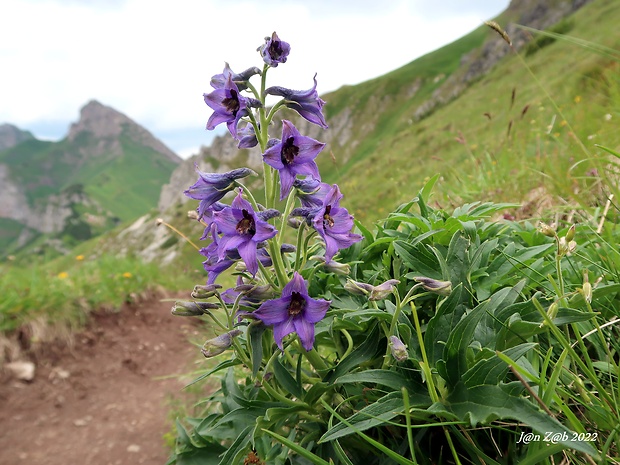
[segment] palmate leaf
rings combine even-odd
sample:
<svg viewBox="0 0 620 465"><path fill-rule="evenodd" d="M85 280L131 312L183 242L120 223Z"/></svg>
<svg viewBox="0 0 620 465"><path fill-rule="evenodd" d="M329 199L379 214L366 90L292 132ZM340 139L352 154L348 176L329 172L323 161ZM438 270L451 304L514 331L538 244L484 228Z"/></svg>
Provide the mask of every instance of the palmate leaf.
<svg viewBox="0 0 620 465"><path fill-rule="evenodd" d="M434 404L427 410L441 417L466 421L474 427L481 423L485 425L495 420L513 420L526 425L542 437L546 434L557 434L558 442L566 448L575 449L598 459L598 452L589 442L581 441L572 441L573 433L555 419L536 407L533 403L520 396L524 388L520 382L513 382L508 384L490 385L483 385L468 388L460 382L444 401Z"/></svg>

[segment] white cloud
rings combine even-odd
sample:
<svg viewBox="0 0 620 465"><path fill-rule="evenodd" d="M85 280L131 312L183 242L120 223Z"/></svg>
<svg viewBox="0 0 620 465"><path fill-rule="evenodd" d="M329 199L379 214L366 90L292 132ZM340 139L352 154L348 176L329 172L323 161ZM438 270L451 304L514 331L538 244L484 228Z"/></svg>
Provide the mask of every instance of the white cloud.
<svg viewBox="0 0 620 465"><path fill-rule="evenodd" d="M37 132L36 128L56 126L59 139L70 123L77 119L79 107L94 98L125 113L158 135L204 126L209 115L201 94L210 91L209 78L221 71L226 60L236 72L261 63L256 50L265 36L276 30L281 38L292 44L288 63L270 71L270 83L300 89L311 88L313 73L318 72L318 92L325 93L346 84L354 84L388 72L463 35L501 11L509 2L473 2L467 9L462 2L452 2L450 10L433 0L371 2L363 0L305 2L301 0L232 1L222 0L178 0L174 2L155 0L80 1L76 0L3 0L2 12L5 20L0 33L0 62L4 65L0 88L0 122L6 121ZM207 136L182 143L159 136L174 149L181 151L208 141Z"/></svg>

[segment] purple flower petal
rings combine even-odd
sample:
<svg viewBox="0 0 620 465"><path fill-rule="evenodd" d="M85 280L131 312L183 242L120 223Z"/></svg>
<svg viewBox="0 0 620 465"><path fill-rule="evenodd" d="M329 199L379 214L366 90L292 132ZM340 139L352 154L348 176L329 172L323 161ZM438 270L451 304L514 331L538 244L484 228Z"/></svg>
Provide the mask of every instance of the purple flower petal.
<svg viewBox="0 0 620 465"><path fill-rule="evenodd" d="M315 336L314 324L313 324L302 317L298 317L293 319L294 328L300 339L305 350L308 351L312 350L314 342L314 334Z"/></svg>
<svg viewBox="0 0 620 465"><path fill-rule="evenodd" d="M281 324L289 320L288 310L288 306L291 300L282 298L280 299L268 300L261 305L259 309L252 313L252 315L262 320L264 324L271 325Z"/></svg>
<svg viewBox="0 0 620 465"><path fill-rule="evenodd" d="M290 52L290 46L287 42L281 41L275 32L273 32L272 37L265 37L265 44L258 48L259 53L260 52L264 62L271 67L276 67L281 63L285 63Z"/></svg>
<svg viewBox="0 0 620 465"><path fill-rule="evenodd" d="M295 331L295 328L293 322L293 318L287 318L283 323L274 325L273 331L274 333L274 338L279 348L283 351L283 346L282 341L284 337L291 333Z"/></svg>

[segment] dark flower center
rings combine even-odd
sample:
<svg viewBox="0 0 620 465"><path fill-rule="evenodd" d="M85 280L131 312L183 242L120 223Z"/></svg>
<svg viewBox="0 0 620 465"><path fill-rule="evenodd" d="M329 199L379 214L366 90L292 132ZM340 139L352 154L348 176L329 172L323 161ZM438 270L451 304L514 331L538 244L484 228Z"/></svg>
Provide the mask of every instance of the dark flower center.
<svg viewBox="0 0 620 465"><path fill-rule="evenodd" d="M281 155L281 160L284 165L289 165L293 162L295 158L299 153L299 147L294 144L294 137L290 137L282 144Z"/></svg>
<svg viewBox="0 0 620 465"><path fill-rule="evenodd" d="M288 316L296 316L300 314L304 310L306 303L305 298L298 292L292 292L291 301L288 307Z"/></svg>
<svg viewBox="0 0 620 465"><path fill-rule="evenodd" d="M230 91L231 97L224 98L222 101L223 106L236 117L236 115L240 107L240 104L237 91L231 88Z"/></svg>
<svg viewBox="0 0 620 465"><path fill-rule="evenodd" d="M236 227L236 230L240 235L249 234L252 236L256 233L256 228L255 221L253 217L247 210L243 209L242 211L243 217L238 223Z"/></svg>
<svg viewBox="0 0 620 465"><path fill-rule="evenodd" d="M283 53L283 49L281 43L281 41L277 40L272 40L271 43L268 48L268 52L271 58L275 60L277 60L281 57Z"/></svg>
<svg viewBox="0 0 620 465"><path fill-rule="evenodd" d="M331 205L326 205L325 210L323 217L323 223L324 227L328 227L326 226L333 227L334 225L334 220L330 214L331 210Z"/></svg>

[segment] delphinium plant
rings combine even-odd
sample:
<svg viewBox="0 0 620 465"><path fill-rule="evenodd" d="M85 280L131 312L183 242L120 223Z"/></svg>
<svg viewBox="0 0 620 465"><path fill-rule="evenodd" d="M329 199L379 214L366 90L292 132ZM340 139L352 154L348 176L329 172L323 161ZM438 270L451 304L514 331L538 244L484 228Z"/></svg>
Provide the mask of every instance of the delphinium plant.
<svg viewBox="0 0 620 465"><path fill-rule="evenodd" d="M596 298L609 315L616 313L612 302L619 285L600 283L594 292L586 277L600 272L592 258L577 256L574 227L563 234L512 223L491 223L486 219L506 207L487 203L466 205L449 214L426 204L436 176L411 201L397 208L372 231L357 223L341 203L343 196L337 185L323 183L315 160L325 145L300 133L291 121L284 119L276 139L272 134L279 109L293 110L313 124L328 129L315 85L305 92L267 84L268 73L286 61L291 47L274 33L257 49L265 64L236 74L227 66L210 81L214 90L203 97L213 111L206 128L225 123L240 148L260 147L264 163L262 204L242 181L256 173L245 167L222 173L204 173L197 168L198 180L184 193L199 202L196 216L204 225L206 283L195 286L191 301L175 302L173 314L204 317L212 322L218 336L203 343L203 356L221 358L193 382L220 375L221 387L204 398L204 415L178 422L177 443L169 464L319 464L516 463L550 463L548 457L559 454L584 462L615 453L615 447L584 418L571 412L576 390L589 396L585 410L604 419L610 432L618 417L612 378L598 380L594 367L605 365L610 374L619 368L609 348L593 307ZM583 342L574 350L569 337L584 333L597 341L595 363ZM236 286L224 290L217 282L223 272L235 274ZM268 107L266 97L281 97Z"/></svg>

